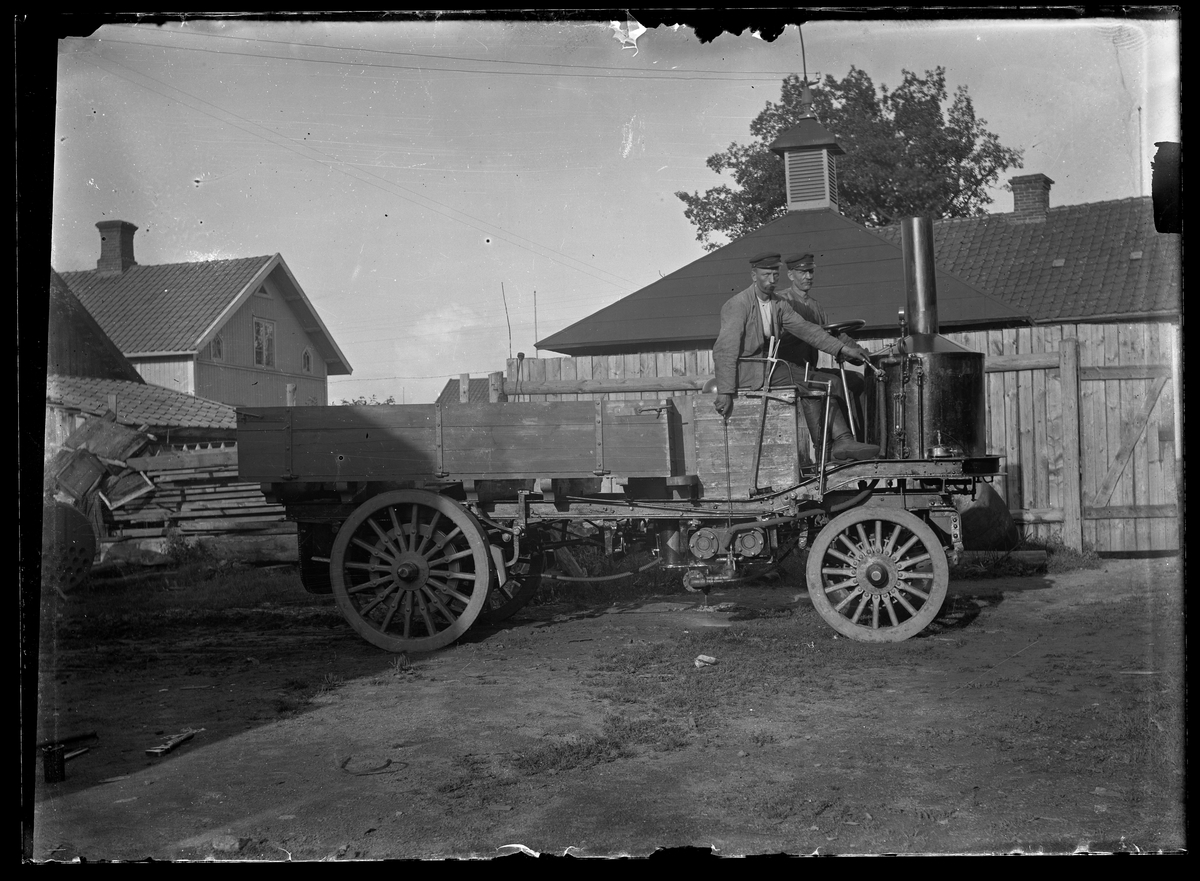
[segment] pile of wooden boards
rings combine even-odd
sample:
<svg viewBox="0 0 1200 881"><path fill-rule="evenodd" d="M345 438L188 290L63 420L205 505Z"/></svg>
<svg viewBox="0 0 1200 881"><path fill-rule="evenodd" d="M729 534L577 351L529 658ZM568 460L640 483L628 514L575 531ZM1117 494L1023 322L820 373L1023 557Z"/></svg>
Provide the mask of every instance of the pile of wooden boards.
<svg viewBox="0 0 1200 881"><path fill-rule="evenodd" d="M164 454L127 459L125 464L143 474L155 486L153 491L112 509L113 537L152 537L162 535L164 527L174 527L185 536L242 535L283 535L295 533L295 524L287 521L283 506L266 502L257 483L249 483L238 479L237 450L227 450Z"/></svg>
<svg viewBox="0 0 1200 881"><path fill-rule="evenodd" d="M296 560L296 525L286 519L284 507L266 502L258 482L246 482L238 478L238 454L236 448L190 452L161 451L152 435L105 418L90 418L76 429L46 464L47 493L81 511L90 519L103 559L115 544L159 553L169 535L177 534L190 544L203 543L219 558L258 562L275 562Z"/></svg>

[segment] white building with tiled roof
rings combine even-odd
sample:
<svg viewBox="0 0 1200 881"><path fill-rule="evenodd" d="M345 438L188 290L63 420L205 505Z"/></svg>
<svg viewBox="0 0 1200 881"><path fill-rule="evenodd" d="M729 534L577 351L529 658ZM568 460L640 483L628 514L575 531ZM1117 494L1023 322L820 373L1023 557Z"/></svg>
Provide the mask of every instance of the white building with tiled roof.
<svg viewBox="0 0 1200 881"><path fill-rule="evenodd" d="M144 266L134 260L133 238L137 227L124 221L100 221L101 255L94 270L60 273L93 318L148 383L236 406L323 405L328 403L327 376L351 374L350 365L281 255Z"/></svg>

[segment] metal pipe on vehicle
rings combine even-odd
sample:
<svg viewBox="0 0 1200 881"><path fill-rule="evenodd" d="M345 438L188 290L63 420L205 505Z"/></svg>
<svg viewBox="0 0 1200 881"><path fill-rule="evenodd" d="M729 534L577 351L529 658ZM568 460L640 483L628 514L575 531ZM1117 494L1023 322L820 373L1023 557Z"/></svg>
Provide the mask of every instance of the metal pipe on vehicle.
<svg viewBox="0 0 1200 881"><path fill-rule="evenodd" d="M901 239L909 331L915 334L938 334L938 324L932 219L927 217L906 217L901 220Z"/></svg>

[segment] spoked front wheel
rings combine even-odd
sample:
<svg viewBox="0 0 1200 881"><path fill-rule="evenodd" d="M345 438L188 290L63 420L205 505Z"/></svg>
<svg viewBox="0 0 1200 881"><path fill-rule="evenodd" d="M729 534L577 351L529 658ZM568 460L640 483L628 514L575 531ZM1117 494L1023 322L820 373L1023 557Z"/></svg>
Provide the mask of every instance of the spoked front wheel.
<svg viewBox="0 0 1200 881"><path fill-rule="evenodd" d="M330 562L333 592L341 611L353 627L372 644L389 651L432 651L450 644L468 630L487 602L492 567L487 535L474 516L451 498L420 490L400 490L380 494L363 503L343 524L334 542Z"/></svg>
<svg viewBox="0 0 1200 881"><path fill-rule="evenodd" d="M947 557L934 531L914 514L900 508L858 507L837 516L821 530L808 554L807 581L810 598L819 614L839 633L859 641L874 642L902 641L920 632L934 619L944 602L949 582Z"/></svg>

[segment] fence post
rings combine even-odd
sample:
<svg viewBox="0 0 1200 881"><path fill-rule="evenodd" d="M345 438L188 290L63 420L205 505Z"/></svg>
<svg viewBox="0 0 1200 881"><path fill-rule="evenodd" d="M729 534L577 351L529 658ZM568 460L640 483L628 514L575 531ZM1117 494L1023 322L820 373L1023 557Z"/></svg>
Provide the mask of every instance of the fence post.
<svg viewBox="0 0 1200 881"><path fill-rule="evenodd" d="M469 402L469 385L470 379L469 374L460 374L459 379L459 403L465 404Z"/></svg>
<svg viewBox="0 0 1200 881"><path fill-rule="evenodd" d="M295 383L286 383L286 406L292 407L296 405L296 399L297 387Z"/></svg>
<svg viewBox="0 0 1200 881"><path fill-rule="evenodd" d="M503 372L493 372L489 374L489 402L494 403L508 401L504 391L504 376Z"/></svg>
<svg viewBox="0 0 1200 881"><path fill-rule="evenodd" d="M1080 389L1078 343L1076 339L1068 338L1061 341L1059 352L1063 432L1063 528L1062 539L1066 547L1076 551L1082 551L1083 538L1082 481L1080 466Z"/></svg>

